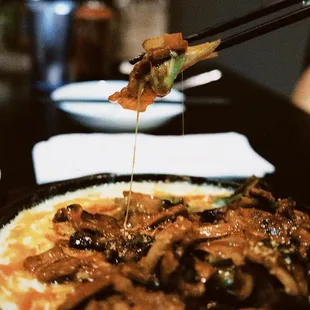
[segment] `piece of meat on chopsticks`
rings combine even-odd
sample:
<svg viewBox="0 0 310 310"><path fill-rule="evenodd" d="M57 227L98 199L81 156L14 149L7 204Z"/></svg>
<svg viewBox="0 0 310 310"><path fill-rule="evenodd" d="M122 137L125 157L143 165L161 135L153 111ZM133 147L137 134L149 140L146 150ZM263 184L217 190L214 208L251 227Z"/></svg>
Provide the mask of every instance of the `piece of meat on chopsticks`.
<svg viewBox="0 0 310 310"><path fill-rule="evenodd" d="M164 97L170 92L175 80L180 73L200 61L218 56L215 50L220 43L220 40L195 46L188 47L188 43L183 38L181 33L166 34L161 37L153 38L147 40L143 42L143 46L145 53L143 57L134 67L129 77L129 84L121 90L113 94L109 98L110 101L119 103L123 108L137 111L144 112L149 105L153 103L156 97Z"/></svg>

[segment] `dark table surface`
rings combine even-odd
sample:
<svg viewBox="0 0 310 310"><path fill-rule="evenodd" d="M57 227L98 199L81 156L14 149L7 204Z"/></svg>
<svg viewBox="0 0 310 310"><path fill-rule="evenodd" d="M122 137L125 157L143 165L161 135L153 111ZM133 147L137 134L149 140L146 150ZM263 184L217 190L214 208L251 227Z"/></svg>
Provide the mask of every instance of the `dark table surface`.
<svg viewBox="0 0 310 310"><path fill-rule="evenodd" d="M226 70L222 67L223 77L217 82L191 89L185 91L187 98L186 102L187 108L185 115L185 130L187 134L236 131L247 136L253 148L276 167L276 173L265 178L278 195L290 196L302 203L310 204L310 195L308 195L308 178L310 174L310 116L293 106L290 101ZM83 132L88 134L92 131L74 123L66 114L58 110L48 97L31 90L30 78L28 74L0 75L0 82L5 91L0 91L0 167L2 174L0 185L2 204L10 197L19 195L20 192L36 185L34 174L31 154L33 146L38 142L58 134ZM149 132L153 134L181 134L181 116L172 120L166 126ZM186 73L184 78L211 69L204 64L190 69Z"/></svg>

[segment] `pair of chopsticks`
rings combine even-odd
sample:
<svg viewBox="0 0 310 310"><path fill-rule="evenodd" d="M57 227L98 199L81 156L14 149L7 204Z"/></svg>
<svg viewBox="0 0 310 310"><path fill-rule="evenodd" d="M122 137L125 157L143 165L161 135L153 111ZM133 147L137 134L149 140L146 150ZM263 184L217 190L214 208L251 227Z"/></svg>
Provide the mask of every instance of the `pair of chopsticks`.
<svg viewBox="0 0 310 310"><path fill-rule="evenodd" d="M263 23L245 30L223 39L217 50L218 51L225 49L263 35L288 25L295 23L304 19L310 17L310 5L307 5L307 1L295 0L283 0L281 1L277 1L247 14L224 23L213 26L209 28L205 29L198 33L193 34L184 39L190 43L202 39L204 39L246 24L258 20L259 18L266 17L271 14L278 13L285 9L292 8L298 4L300 5L289 12Z"/></svg>
<svg viewBox="0 0 310 310"><path fill-rule="evenodd" d="M268 5L251 12L243 16L231 20L205 29L197 33L190 35L185 38L189 43L202 39L209 39L210 36L218 35L223 32L227 31L246 24L275 13L279 13L283 10L292 7L292 8L298 4L300 5L293 10L293 9L289 12L275 18L269 21L250 28L223 39L222 40L216 51L224 50L225 49L252 39L273 31L285 26L289 25L304 19L310 17L310 5L307 5L307 1L297 0L279 0ZM132 64L134 64L142 59L145 53L143 53L128 61Z"/></svg>

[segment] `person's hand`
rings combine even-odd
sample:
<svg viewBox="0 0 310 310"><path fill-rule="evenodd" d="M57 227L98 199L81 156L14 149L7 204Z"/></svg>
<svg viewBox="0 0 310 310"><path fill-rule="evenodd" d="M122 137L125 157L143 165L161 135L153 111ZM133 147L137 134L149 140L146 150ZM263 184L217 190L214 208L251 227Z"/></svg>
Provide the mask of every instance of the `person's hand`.
<svg viewBox="0 0 310 310"><path fill-rule="evenodd" d="M310 114L310 67L308 67L301 77L299 81L298 81L294 90L292 94L292 102L297 106L306 112Z"/></svg>

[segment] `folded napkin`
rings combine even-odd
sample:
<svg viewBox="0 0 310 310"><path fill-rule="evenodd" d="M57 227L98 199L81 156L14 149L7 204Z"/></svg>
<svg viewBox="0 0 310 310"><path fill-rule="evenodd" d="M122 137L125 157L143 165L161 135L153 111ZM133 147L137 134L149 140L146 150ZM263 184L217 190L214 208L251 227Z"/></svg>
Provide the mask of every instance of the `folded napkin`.
<svg viewBox="0 0 310 310"><path fill-rule="evenodd" d="M261 177L268 173L274 173L274 167L252 149L246 137L238 133L231 132L227 133L189 135L181 136L155 136L143 134L139 134L137 138L135 173L155 173L184 175L208 177L247 177L253 175ZM107 172L122 174L127 174L131 173L135 134L97 134L72 134L56 136L47 141L40 142L34 146L32 154L33 158L36 180L40 184L79 177L91 174Z"/></svg>

